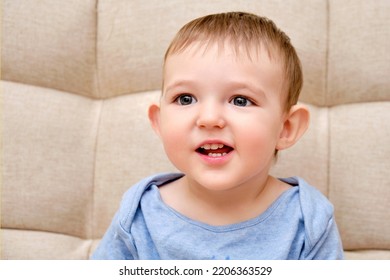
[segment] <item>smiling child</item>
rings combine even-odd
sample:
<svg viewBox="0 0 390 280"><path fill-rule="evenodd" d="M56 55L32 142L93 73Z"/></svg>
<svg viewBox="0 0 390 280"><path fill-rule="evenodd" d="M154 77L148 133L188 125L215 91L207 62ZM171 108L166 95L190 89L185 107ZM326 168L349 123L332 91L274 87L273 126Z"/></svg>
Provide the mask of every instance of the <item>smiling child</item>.
<svg viewBox="0 0 390 280"><path fill-rule="evenodd" d="M232 12L210 15L196 19L185 25L174 38L165 55L162 96L159 104L152 104L149 109L149 117L152 126L160 138L169 159L182 174L159 174L146 178L134 186L127 192L111 225L94 254L95 259L342 259L343 251L331 204L320 192L298 177L279 179L270 176L269 172L277 152L293 146L305 132L309 123L309 113L306 107L297 103L303 80L300 61L288 37L268 19L247 13Z"/></svg>

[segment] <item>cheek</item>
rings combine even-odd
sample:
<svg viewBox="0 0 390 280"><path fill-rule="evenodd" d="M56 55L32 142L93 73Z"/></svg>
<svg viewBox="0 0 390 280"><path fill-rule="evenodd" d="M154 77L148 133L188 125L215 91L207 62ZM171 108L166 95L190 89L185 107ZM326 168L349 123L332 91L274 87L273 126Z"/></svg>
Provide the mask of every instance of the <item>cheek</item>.
<svg viewBox="0 0 390 280"><path fill-rule="evenodd" d="M242 126L240 130L236 135L236 139L237 145L241 146L240 150L248 155L255 161L258 159L266 157L266 158L273 157L277 142L278 136L278 131L275 126L271 125L267 125L267 121L263 124L259 124L259 122L255 122L255 125L250 125Z"/></svg>
<svg viewBox="0 0 390 280"><path fill-rule="evenodd" d="M266 150L271 148L274 144L273 138L268 136L270 135L265 131L260 129L254 129L244 132L240 133L238 137L241 139L237 141L237 143L241 143L246 147L246 151L249 152L256 153L257 151L261 151L262 153Z"/></svg>
<svg viewBox="0 0 390 280"><path fill-rule="evenodd" d="M162 129L160 134L162 142L166 151L168 152L177 151L180 147L180 141L184 136L185 135L181 134L179 129L175 129L173 124L172 123L172 127L167 126L167 127Z"/></svg>
<svg viewBox="0 0 390 280"><path fill-rule="evenodd" d="M175 130L170 133L167 130L166 133L161 135L163 145L165 153L168 158L174 166L180 170L180 166L182 165L183 161L183 155L182 151L186 148L181 144L183 142L179 140L182 139L183 135L179 135L175 134Z"/></svg>
<svg viewBox="0 0 390 280"><path fill-rule="evenodd" d="M166 114L162 116L161 120L160 131L160 136L164 146L164 148L168 156L171 160L180 159L181 153L178 151L184 151L184 149L188 148L188 141L190 133L186 127L186 123L183 118Z"/></svg>

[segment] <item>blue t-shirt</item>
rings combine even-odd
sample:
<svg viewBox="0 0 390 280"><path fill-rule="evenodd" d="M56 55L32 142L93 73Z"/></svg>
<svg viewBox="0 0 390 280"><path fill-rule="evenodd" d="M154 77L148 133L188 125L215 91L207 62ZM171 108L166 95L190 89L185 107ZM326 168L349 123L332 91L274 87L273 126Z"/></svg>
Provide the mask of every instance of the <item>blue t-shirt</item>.
<svg viewBox="0 0 390 280"><path fill-rule="evenodd" d="M343 259L343 250L333 213L333 207L327 199L317 190L298 177L294 177L281 180L293 186L278 197L267 210L255 218L235 224L223 226L213 226L193 220L179 213L164 203L161 198L158 187L179 178L184 175L171 173L161 174L146 178L128 190L124 196L119 210L116 214L110 226L93 255L92 259L178 259L182 260L209 259L266 259L270 260L297 259Z"/></svg>

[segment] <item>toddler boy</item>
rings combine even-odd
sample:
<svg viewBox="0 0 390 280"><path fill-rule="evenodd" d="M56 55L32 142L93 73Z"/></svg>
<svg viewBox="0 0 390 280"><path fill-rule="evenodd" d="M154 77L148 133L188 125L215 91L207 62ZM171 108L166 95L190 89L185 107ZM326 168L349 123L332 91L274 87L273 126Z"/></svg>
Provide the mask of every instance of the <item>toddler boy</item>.
<svg viewBox="0 0 390 280"><path fill-rule="evenodd" d="M277 179L269 175L276 153L295 144L307 129L309 121L308 109L297 103L302 84L302 73L299 59L288 37L268 19L247 13L232 12L210 15L196 19L185 25L174 38L165 55L162 96L159 105L150 105L149 116L153 128L162 140L168 158L183 173L177 174L159 174L146 178L131 188L125 195L119 210L92 258L98 259L343 259L343 251L333 212L333 207L323 195L299 177Z"/></svg>

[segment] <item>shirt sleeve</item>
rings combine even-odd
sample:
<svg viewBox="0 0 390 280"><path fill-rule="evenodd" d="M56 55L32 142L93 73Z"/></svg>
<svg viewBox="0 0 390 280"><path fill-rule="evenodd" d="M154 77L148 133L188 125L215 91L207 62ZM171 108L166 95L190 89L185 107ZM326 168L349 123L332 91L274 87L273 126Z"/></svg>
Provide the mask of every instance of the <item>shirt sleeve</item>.
<svg viewBox="0 0 390 280"><path fill-rule="evenodd" d="M144 191L151 185L160 185L166 182L184 176L179 173L161 173L145 178L134 185L125 193L122 199L121 204L110 225L94 253L92 254L91 259L131 260L139 258L138 252L135 245L131 232L131 228L135 214Z"/></svg>
<svg viewBox="0 0 390 280"><path fill-rule="evenodd" d="M343 259L343 249L341 240L334 216L334 207L326 197L316 189L308 184L299 177L301 209L304 220L305 232L305 246L301 255L301 258L306 259L313 259L330 260Z"/></svg>
<svg viewBox="0 0 390 280"><path fill-rule="evenodd" d="M99 244L97 248L94 252L91 257L92 260L134 260L134 254L136 251L132 241L131 235L123 229L120 223L119 216L119 211L115 216L110 226L103 237Z"/></svg>
<svg viewBox="0 0 390 280"><path fill-rule="evenodd" d="M310 249L304 257L304 259L311 260L339 260L344 259L343 249L339 233L333 216L329 221L325 231L323 233L316 241L316 243L309 245Z"/></svg>

